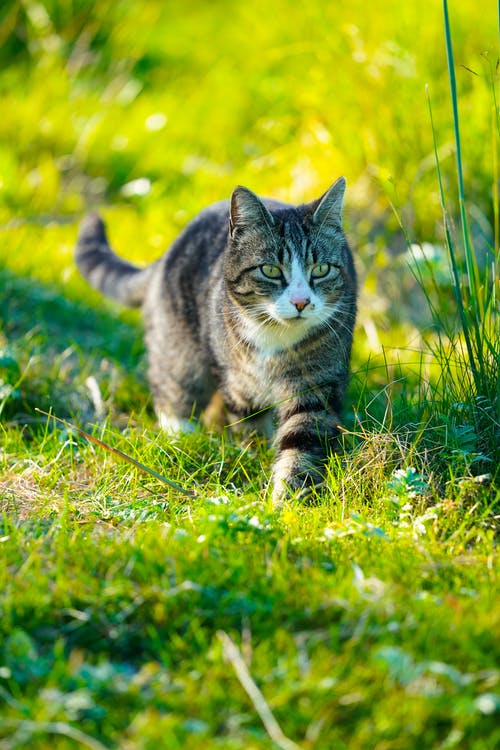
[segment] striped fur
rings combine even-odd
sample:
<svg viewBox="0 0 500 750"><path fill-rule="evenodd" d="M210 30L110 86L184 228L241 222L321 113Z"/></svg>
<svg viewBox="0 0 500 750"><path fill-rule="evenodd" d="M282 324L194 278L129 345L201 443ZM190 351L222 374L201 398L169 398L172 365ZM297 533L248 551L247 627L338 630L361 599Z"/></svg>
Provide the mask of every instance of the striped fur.
<svg viewBox="0 0 500 750"><path fill-rule="evenodd" d="M352 256L340 223L345 181L341 177L321 199L298 207L258 197L244 187L235 188L230 202L220 202L204 210L188 225L165 255L142 271L117 257L109 246L102 221L94 213L83 221L75 254L79 269L92 285L123 304L142 307L145 322L150 382L159 422L166 429L186 429L203 413L216 391L223 397L229 423L270 433L272 413L277 424L275 431L276 458L273 469L273 500L278 503L290 492L307 493L309 487L322 482L327 454L336 449L341 409L347 381L356 306L356 279Z"/></svg>

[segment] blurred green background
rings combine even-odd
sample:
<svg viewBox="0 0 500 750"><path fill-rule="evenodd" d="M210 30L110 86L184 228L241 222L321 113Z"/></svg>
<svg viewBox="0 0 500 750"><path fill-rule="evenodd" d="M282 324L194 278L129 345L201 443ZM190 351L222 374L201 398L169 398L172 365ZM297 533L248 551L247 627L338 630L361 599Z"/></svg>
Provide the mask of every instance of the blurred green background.
<svg viewBox="0 0 500 750"><path fill-rule="evenodd" d="M451 213L456 212L453 134L441 2L430 0L424 4L385 0L377 3L276 0L271 6L266 2L126 0L4 0L0 9L0 227L21 230L19 248L33 247L3 260L18 273L71 283L74 276L71 249L76 227L69 232L54 232L49 246L40 226L76 222L88 207L113 207L112 231L122 254L145 261L158 256L187 221L208 203L228 196L236 184L245 184L258 193L296 202L312 200L343 173L348 181L346 220L365 290L362 303L364 325L371 348L378 343L376 332L407 320L420 327L426 323L425 307L407 268L406 244L392 202L411 241L433 243L427 254L447 284L446 262L440 244L443 234L431 128L425 89L428 84L433 107L437 141ZM472 227L478 249L492 244L492 86L498 54L497 7L492 1L479 8L474 0L456 0L449 3L457 71L466 183Z"/></svg>

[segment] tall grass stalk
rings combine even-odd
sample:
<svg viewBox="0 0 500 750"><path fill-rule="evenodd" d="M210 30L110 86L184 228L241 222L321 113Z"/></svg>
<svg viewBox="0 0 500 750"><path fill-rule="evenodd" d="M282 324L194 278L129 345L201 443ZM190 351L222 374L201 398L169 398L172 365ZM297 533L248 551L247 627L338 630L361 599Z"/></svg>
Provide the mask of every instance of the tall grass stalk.
<svg viewBox="0 0 500 750"><path fill-rule="evenodd" d="M479 285L477 273L477 260L473 245L471 241L465 205L465 193L462 162L462 155L458 109L458 102L451 33L450 29L447 0L443 0L445 37L449 77L453 114L455 145L460 215L467 273L469 282L470 296L474 314L478 316L478 299ZM450 249L453 257L453 245Z"/></svg>
<svg viewBox="0 0 500 750"><path fill-rule="evenodd" d="M500 364L499 255L498 204L493 207L494 227L493 244L486 260L478 256L471 232L467 213L459 119L457 87L447 0L443 0L444 26L453 119L462 252L453 232L450 214L447 208L439 160L431 103L428 95L429 111L433 138L440 198L443 214L446 243L451 271L451 285L457 307L459 328L450 326L445 319L443 293L432 274L428 282L418 275L432 314L438 324L438 341L431 345L442 369L440 384L444 404L451 405L454 401L460 402L467 413L472 416L477 436L478 449L492 458L498 458L500 451ZM490 65L493 111L492 136L492 194L494 202L498 203L498 151L500 127L495 82L495 68ZM437 293L437 303L431 300L431 294ZM500 7L499 3L499 30L500 26Z"/></svg>

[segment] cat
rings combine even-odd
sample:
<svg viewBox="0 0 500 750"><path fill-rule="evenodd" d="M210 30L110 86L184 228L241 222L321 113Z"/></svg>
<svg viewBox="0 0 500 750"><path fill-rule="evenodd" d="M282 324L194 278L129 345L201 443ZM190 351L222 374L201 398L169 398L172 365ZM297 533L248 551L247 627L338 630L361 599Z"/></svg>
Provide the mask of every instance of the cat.
<svg viewBox="0 0 500 750"><path fill-rule="evenodd" d="M222 396L229 423L275 436L276 456L272 470L272 499L278 505L290 494L309 495L311 488L323 482L328 453L337 448L341 410L347 382L356 309L357 285L353 258L342 227L341 212L346 183L342 177L318 200L297 206L259 197L245 187L236 187L229 201L216 202L197 215L177 238L166 254L142 270L117 257L109 245L104 224L98 214L89 214L81 224L75 256L80 271L93 287L124 305L142 307L149 368L149 380L160 428L171 432L193 430L193 418L199 418L216 391Z"/></svg>

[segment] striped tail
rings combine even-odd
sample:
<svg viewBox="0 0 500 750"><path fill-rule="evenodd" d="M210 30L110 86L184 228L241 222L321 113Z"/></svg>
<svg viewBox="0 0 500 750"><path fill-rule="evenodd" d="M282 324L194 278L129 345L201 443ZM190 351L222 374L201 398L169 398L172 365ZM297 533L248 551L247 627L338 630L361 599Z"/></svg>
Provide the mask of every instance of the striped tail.
<svg viewBox="0 0 500 750"><path fill-rule="evenodd" d="M90 285L104 294L126 306L135 307L141 306L144 300L147 287L155 264L149 266L144 269L140 269L118 257L113 251L108 242L104 223L98 214L91 213L86 216L81 225L75 252L75 257L78 268Z"/></svg>

